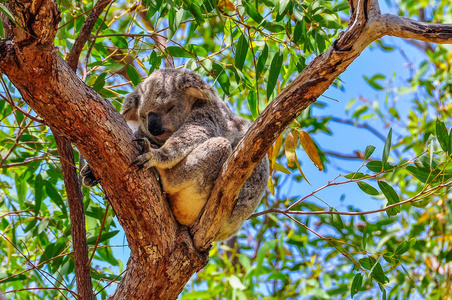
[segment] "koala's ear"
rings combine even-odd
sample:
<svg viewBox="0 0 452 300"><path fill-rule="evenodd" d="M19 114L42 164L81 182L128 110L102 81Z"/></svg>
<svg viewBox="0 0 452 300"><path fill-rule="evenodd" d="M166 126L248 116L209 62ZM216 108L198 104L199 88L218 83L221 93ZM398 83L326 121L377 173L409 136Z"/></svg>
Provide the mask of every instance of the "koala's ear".
<svg viewBox="0 0 452 300"><path fill-rule="evenodd" d="M128 95L125 99L120 113L124 117L126 121L138 121L138 108L140 101L140 94L137 87L137 89Z"/></svg>
<svg viewBox="0 0 452 300"><path fill-rule="evenodd" d="M185 92L185 93L198 99L209 101L213 101L218 98L216 90L205 82L200 75L197 74L190 71L182 71L178 77L177 82L177 88L181 91Z"/></svg>

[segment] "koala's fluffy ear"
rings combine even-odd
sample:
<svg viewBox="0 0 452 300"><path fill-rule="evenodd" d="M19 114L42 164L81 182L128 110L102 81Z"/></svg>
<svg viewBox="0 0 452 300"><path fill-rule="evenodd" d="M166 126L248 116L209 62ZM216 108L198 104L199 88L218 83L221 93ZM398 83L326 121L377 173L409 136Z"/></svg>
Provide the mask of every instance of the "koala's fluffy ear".
<svg viewBox="0 0 452 300"><path fill-rule="evenodd" d="M184 71L180 73L177 79L177 88L181 91L185 92L185 93L198 99L209 101L213 101L218 98L216 90L209 85L203 80L201 76L197 74L190 71Z"/></svg>
<svg viewBox="0 0 452 300"><path fill-rule="evenodd" d="M140 94L137 87L137 89L128 95L125 99L122 106L121 111L122 116L124 117L126 121L138 121L138 108L140 101Z"/></svg>

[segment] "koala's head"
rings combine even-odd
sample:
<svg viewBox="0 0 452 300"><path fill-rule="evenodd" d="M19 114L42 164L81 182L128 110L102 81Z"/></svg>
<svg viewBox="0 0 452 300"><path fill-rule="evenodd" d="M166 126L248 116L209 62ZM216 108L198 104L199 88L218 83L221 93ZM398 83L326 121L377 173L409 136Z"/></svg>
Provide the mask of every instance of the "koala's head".
<svg viewBox="0 0 452 300"><path fill-rule="evenodd" d="M142 132L158 144L162 145L175 131L179 129L186 120L190 113L195 103L199 104L200 101L215 101L218 97L215 90L205 82L199 75L187 70L162 69L154 72L147 79L137 86L136 90L127 96L124 101L121 113L128 122L137 124Z"/></svg>

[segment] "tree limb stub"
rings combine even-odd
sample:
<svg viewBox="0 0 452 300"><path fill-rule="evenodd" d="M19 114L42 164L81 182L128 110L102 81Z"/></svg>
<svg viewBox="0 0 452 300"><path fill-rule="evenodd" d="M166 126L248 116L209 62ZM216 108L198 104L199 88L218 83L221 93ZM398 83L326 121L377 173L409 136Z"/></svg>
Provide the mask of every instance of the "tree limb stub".
<svg viewBox="0 0 452 300"><path fill-rule="evenodd" d="M276 139L291 122L296 117L326 91L333 82L360 54L370 43L386 35L415 38L431 41L451 42L450 32L452 29L452 25L435 25L409 21L399 17L387 15L381 15L377 0L350 1L354 8L350 26L339 37L327 51L314 59L292 83L275 98L256 120L230 157L225 163L203 212L191 229L195 244L199 251L205 251L216 236L221 225L230 215L236 203L238 193L245 180L250 176L252 171ZM397 19L395 24L388 25L388 20ZM420 32L421 28L429 28L428 32ZM406 27L410 34L402 32ZM441 29L441 34L437 31Z"/></svg>

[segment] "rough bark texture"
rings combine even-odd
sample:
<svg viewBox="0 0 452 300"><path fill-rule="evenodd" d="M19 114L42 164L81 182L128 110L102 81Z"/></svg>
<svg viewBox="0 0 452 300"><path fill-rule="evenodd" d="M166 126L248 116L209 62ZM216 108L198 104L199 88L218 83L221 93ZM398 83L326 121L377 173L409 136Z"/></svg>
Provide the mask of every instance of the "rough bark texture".
<svg viewBox="0 0 452 300"><path fill-rule="evenodd" d="M55 140L57 144L60 157L60 162L66 190L70 215L71 233L74 252L74 257L75 273L77 288L77 293L80 299L87 300L94 299L94 295L89 263L87 239L86 240L85 218L83 200L83 196L79 179L78 179L73 152L71 144L65 137L60 135L54 130L52 130Z"/></svg>
<svg viewBox="0 0 452 300"><path fill-rule="evenodd" d="M120 223L123 227L131 250L131 256L127 266L127 271L112 299L175 299L192 274L204 266L207 261L207 252L222 223L231 213L241 186L261 158L288 124L322 94L330 85L370 43L386 34L442 42L452 42L451 26L437 27L406 20L398 17L381 15L376 0L350 1L352 16L350 26L328 50L311 62L295 81L274 100L254 123L249 131L225 164L203 213L196 224L190 230L191 236L186 228L180 227L174 219L156 181L151 172L141 171L129 166L138 154L131 132L124 120L109 103L82 82L59 56L52 45L59 18L55 3L50 0L35 1L10 1L11 9L20 23L31 35L13 27L15 39L0 41L0 71L6 74L32 108L52 127L56 128L78 147L100 181Z"/></svg>

